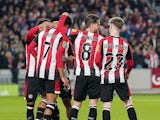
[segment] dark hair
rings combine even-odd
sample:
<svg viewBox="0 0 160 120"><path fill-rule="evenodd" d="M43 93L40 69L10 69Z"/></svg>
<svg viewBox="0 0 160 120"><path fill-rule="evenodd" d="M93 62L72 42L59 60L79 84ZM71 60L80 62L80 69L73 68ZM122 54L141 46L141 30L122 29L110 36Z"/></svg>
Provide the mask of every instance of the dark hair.
<svg viewBox="0 0 160 120"><path fill-rule="evenodd" d="M71 27L73 23L71 17L67 16L66 20L64 24L66 27L68 24L68 27ZM61 17L62 16L59 16L59 20Z"/></svg>
<svg viewBox="0 0 160 120"><path fill-rule="evenodd" d="M93 23L98 23L100 19L97 15L93 14L90 14L86 16L84 20L86 27L88 27Z"/></svg>
<svg viewBox="0 0 160 120"><path fill-rule="evenodd" d="M38 19L38 21L36 23L36 25L38 25L46 21L51 22L51 20L47 18L42 18Z"/></svg>

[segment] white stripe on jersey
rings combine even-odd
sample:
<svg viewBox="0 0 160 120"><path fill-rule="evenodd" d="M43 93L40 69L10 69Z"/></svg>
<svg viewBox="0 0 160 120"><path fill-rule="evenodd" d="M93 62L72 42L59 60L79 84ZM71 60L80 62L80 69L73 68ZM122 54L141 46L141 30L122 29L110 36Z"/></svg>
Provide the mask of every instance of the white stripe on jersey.
<svg viewBox="0 0 160 120"><path fill-rule="evenodd" d="M78 77L79 76L81 71L79 57L78 59L79 53L79 49L81 40L83 33L84 32L80 32L75 40L75 48L74 46L75 50L75 52L76 56L75 54L76 58L76 68L75 73Z"/></svg>
<svg viewBox="0 0 160 120"><path fill-rule="evenodd" d="M85 70L84 75L86 76L90 76L91 74L90 65L89 67L88 60L84 61L85 60L82 60L84 67L84 72ZM87 37L87 39L85 43L90 43L88 44L92 45L92 40L88 40L88 38L91 39L93 39L94 35L93 33L88 32L88 35L86 35L90 37Z"/></svg>
<svg viewBox="0 0 160 120"><path fill-rule="evenodd" d="M120 68L120 83L124 83L125 82L124 73L124 65L125 61L124 60L127 60L125 59L126 57L126 56L128 49L128 44L125 42L123 42L123 46L127 46L124 48L127 48L123 50L123 58L123 63Z"/></svg>
<svg viewBox="0 0 160 120"><path fill-rule="evenodd" d="M56 63L56 59L57 47L59 43L59 41L62 36L60 33L58 33L55 40L54 41L54 42L52 50L52 57L50 66L49 71L49 78L50 80L54 80L55 75Z"/></svg>
<svg viewBox="0 0 160 120"><path fill-rule="evenodd" d="M103 53L104 55L103 54L104 57L102 59L102 63L101 76L101 84L104 84L104 80L105 76L104 77L105 70L106 58L105 54L107 53L105 52L109 50L104 49L105 48L104 45L107 44L108 44L108 40L105 40L103 44Z"/></svg>
<svg viewBox="0 0 160 120"><path fill-rule="evenodd" d="M41 53L39 53L41 49L42 39L43 36L45 32L44 30L40 32L38 36L38 44L37 56L37 71L39 71L39 74L41 73L42 76L44 76L45 73L40 71L41 70L38 70L38 65L40 57L40 55L38 55L39 54ZM43 75L42 75L42 74L43 74ZM38 76L39 76L39 75L38 75Z"/></svg>
<svg viewBox="0 0 160 120"><path fill-rule="evenodd" d="M30 54L30 59L27 64L29 64L28 73L28 77L34 77L35 75L35 68L36 62L34 57L32 57L34 56Z"/></svg>

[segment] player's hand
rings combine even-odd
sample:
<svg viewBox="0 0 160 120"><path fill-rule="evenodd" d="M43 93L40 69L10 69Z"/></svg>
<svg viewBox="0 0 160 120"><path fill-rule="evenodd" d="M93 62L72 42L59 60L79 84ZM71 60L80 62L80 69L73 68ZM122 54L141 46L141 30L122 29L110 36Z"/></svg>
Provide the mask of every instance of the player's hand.
<svg viewBox="0 0 160 120"><path fill-rule="evenodd" d="M127 81L129 77L129 74L127 72L123 75L126 75L124 76Z"/></svg>
<svg viewBox="0 0 160 120"><path fill-rule="evenodd" d="M71 82L66 78L65 77L61 78L61 79L63 83L63 86L69 86L69 82Z"/></svg>
<svg viewBox="0 0 160 120"><path fill-rule="evenodd" d="M68 55L68 61L72 61L71 62L74 60L74 56L70 55L69 57Z"/></svg>
<svg viewBox="0 0 160 120"><path fill-rule="evenodd" d="M69 16L69 13L67 12L63 12L62 15Z"/></svg>
<svg viewBox="0 0 160 120"><path fill-rule="evenodd" d="M44 22L39 25L38 24L39 30L40 31L41 31L48 28L52 28L53 25L52 22L46 21Z"/></svg>

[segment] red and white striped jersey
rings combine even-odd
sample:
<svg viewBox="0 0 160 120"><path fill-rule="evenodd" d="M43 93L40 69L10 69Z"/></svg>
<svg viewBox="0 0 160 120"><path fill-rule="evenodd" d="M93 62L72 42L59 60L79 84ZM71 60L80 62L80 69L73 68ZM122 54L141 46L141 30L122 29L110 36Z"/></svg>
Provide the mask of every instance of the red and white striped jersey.
<svg viewBox="0 0 160 120"><path fill-rule="evenodd" d="M36 27L34 27L28 31L28 32L26 36L26 75L28 77L35 77L36 75L36 61L32 54L31 55L30 51L27 50L28 48L28 47L33 40L37 38L39 29L36 25Z"/></svg>
<svg viewBox="0 0 160 120"><path fill-rule="evenodd" d="M126 64L132 64L127 66L132 67L130 68L128 68L128 74L132 68L133 66L132 62L129 61L133 61L132 57L132 53L130 47L130 46L126 41L121 38L114 37L110 36L110 37L102 39L99 43L96 50L97 51L96 56L96 64L99 66L101 66L101 84L104 84L105 82L110 83L116 83L116 82L120 83L124 83L125 81L124 75L125 73L125 65L127 61L129 62ZM101 65L98 64L102 63L101 64Z"/></svg>
<svg viewBox="0 0 160 120"><path fill-rule="evenodd" d="M57 72L56 71L57 64L61 64L59 60L58 62L56 59L57 50L60 43L64 38L64 35L63 35L55 29L51 28L53 29L47 29L39 33L37 41L34 41L35 42L31 45L30 46L29 51L34 55L35 51L34 50L35 45L33 45L37 42L38 46L37 51L37 55L35 55L35 57L37 56L37 73L39 78L50 80L55 80L55 76ZM62 44L63 47L67 47L67 41ZM65 38L67 40L68 40L66 36Z"/></svg>
<svg viewBox="0 0 160 120"><path fill-rule="evenodd" d="M74 49L74 55L75 59L74 62L75 72L76 76L80 76L80 73L83 72L84 74L84 76L90 76L93 71L96 76L100 76L100 72L98 67L95 63L95 52L96 46L99 40L101 40L103 37L100 35L96 33L93 33L85 31L73 29L69 29L66 27L64 25L66 17L67 16L63 15L62 16L59 21L59 23L57 27L57 29L61 30L64 33L71 38L71 42L73 43Z"/></svg>
<svg viewBox="0 0 160 120"><path fill-rule="evenodd" d="M77 76L79 76L81 72L82 69L83 71L85 76L90 76L91 74L91 70L94 70L96 76L100 76L100 72L98 67L95 63L95 51L97 43L97 42L103 38L102 36L96 33L93 33L85 31L79 31L79 33L78 33L76 38L74 42L75 65L75 72Z"/></svg>

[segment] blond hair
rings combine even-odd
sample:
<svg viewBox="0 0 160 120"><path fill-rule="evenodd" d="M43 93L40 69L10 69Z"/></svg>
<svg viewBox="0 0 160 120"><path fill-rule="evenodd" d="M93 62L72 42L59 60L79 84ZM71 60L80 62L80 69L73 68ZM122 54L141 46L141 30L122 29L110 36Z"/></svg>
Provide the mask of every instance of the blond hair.
<svg viewBox="0 0 160 120"><path fill-rule="evenodd" d="M122 28L124 24L124 20L120 17L113 17L109 19L109 24L114 24L118 29L122 29Z"/></svg>

